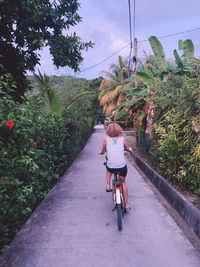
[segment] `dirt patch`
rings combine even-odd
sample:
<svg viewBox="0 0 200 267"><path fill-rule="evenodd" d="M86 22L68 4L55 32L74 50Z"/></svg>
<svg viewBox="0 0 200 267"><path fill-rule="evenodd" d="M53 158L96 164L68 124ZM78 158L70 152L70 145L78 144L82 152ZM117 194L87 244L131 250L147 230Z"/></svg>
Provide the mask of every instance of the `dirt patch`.
<svg viewBox="0 0 200 267"><path fill-rule="evenodd" d="M136 139L135 132L131 131L124 131L125 136L126 140L128 146L132 147L133 151L144 160L147 164L153 168L152 164L148 156L143 153L139 151L138 150L136 146ZM178 186L173 185L175 189L179 191L187 200L199 209L200 209L200 197L193 193L188 191L184 190ZM129 156L128 158L130 159ZM131 163L133 163L132 161Z"/></svg>

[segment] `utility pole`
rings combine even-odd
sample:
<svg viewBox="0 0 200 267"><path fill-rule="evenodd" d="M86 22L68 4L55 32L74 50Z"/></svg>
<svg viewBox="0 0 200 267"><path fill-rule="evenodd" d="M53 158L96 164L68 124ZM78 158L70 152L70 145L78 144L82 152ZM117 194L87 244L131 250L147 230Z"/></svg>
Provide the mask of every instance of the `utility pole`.
<svg viewBox="0 0 200 267"><path fill-rule="evenodd" d="M137 70L138 53L137 40L137 39L138 38L134 37L134 55L133 59L134 65L134 74L136 74ZM138 80L136 76L135 77L134 82L135 82L135 86L137 89L138 85ZM136 132L136 143L137 147L139 143L139 137Z"/></svg>
<svg viewBox="0 0 200 267"><path fill-rule="evenodd" d="M138 50L137 43L137 39L138 38L134 37L134 55L133 59L134 65L134 73L138 72L137 71L138 62L137 64L138 61ZM138 81L136 77L135 79L135 85L137 88L138 85Z"/></svg>

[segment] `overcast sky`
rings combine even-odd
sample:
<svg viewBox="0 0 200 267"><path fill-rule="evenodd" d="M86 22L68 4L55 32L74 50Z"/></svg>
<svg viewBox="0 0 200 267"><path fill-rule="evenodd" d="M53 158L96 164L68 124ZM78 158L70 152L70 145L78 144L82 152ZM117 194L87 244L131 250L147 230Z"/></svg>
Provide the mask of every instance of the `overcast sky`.
<svg viewBox="0 0 200 267"><path fill-rule="evenodd" d="M57 70L53 65L52 60L47 48L41 53L41 66L36 68L49 75L71 75L88 79L92 79L99 76L100 71L104 70L109 71L109 67L111 63L116 63L119 55L125 57L129 56L130 48L129 46L130 42L129 25L128 12L128 0L79 0L81 6L78 12L82 18L82 22L70 30L75 32L81 37L83 41L91 41L95 43L95 47L83 53L84 60L79 69L84 70L102 61L114 53L127 45L127 47L120 52L103 63L95 67L83 72L74 74L74 72L68 68L60 68ZM159 37L164 36L197 28L200 28L200 0L170 0L166 1L154 0L136 0L136 36L139 43L138 48L138 55L140 58L144 57L144 51L151 52L149 42L139 42L147 39L153 35ZM200 29L194 31L160 39L164 49L167 58L173 58L173 50L178 48L178 39L191 39L195 47L195 56L200 57ZM131 0L132 25L133 27L133 8L134 0ZM181 50L178 55L182 55Z"/></svg>

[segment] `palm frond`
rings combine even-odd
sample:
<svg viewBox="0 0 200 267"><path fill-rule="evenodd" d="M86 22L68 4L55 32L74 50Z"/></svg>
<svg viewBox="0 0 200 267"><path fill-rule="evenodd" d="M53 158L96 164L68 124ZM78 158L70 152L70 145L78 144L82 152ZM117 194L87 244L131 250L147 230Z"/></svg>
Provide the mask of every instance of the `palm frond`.
<svg viewBox="0 0 200 267"><path fill-rule="evenodd" d="M117 83L115 81L108 79L103 79L100 85L100 89L103 93L103 91L107 92L112 90L116 87Z"/></svg>
<svg viewBox="0 0 200 267"><path fill-rule="evenodd" d="M104 75L109 78L113 80L114 81L119 83L120 81L118 77L117 77L113 74L109 72L105 71L101 71L100 74Z"/></svg>
<svg viewBox="0 0 200 267"><path fill-rule="evenodd" d="M53 113L61 114L63 111L63 107L59 98L55 90L51 86L49 77L45 74L43 76L39 70L39 75L38 75L34 73L34 77L35 77L42 95L46 97L44 98L47 98L47 107L50 112L55 112Z"/></svg>
<svg viewBox="0 0 200 267"><path fill-rule="evenodd" d="M112 93L112 99L116 98L119 93L119 91L122 86L123 85L120 85L116 87Z"/></svg>
<svg viewBox="0 0 200 267"><path fill-rule="evenodd" d="M121 68L125 67L125 61L122 56L120 56L118 57L120 69L123 69Z"/></svg>

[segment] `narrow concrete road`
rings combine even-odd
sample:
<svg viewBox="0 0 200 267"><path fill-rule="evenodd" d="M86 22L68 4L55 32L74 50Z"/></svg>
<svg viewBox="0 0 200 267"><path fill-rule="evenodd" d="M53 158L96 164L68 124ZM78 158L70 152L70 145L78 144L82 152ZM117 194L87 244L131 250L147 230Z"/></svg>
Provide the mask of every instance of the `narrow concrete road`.
<svg viewBox="0 0 200 267"><path fill-rule="evenodd" d="M129 162L127 181L131 211L125 217L123 221L123 229L120 233L117 228L117 222L116 211L112 213L111 193L105 193L105 167L103 166L104 156L98 155L105 134L103 129L97 129L92 135L84 149L65 175L55 187L52 192L41 204L36 210L23 229L17 236L8 250L0 258L0 266L25 267L108 267L182 267L200 267L200 255L184 235L139 174Z"/></svg>

